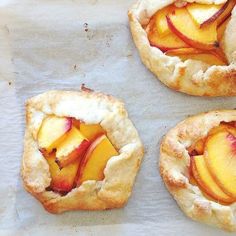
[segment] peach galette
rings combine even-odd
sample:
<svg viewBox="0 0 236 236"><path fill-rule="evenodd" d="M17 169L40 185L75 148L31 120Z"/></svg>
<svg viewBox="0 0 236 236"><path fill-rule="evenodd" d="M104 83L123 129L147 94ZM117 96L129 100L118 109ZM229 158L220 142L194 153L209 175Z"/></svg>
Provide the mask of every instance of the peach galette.
<svg viewBox="0 0 236 236"><path fill-rule="evenodd" d="M168 0L164 1L156 0L141 0L130 9L129 14L130 26L134 41L139 51L142 61L161 81L172 89L193 95L202 96L236 96L236 43L236 13L234 10L236 0L222 0L218 1L214 0L210 1L206 0L197 1L187 0Z"/></svg>
<svg viewBox="0 0 236 236"><path fill-rule="evenodd" d="M143 156L143 148L137 132L135 128L129 119L126 111L122 102L110 96L95 92L84 87L83 86L80 92L70 91L50 91L32 98L27 101L26 110L26 126L23 161L22 168L22 175L25 188L41 202L47 211L54 213L58 213L69 210L83 209L92 210L99 210L122 207L127 201L131 193L133 184Z"/></svg>
<svg viewBox="0 0 236 236"><path fill-rule="evenodd" d="M236 110L225 110L223 111L215 111L191 117L178 124L176 127L169 131L162 141L160 151L160 172L167 188L173 196L183 211L190 217L196 220L231 231L236 231L236 176L235 172L236 168Z"/></svg>

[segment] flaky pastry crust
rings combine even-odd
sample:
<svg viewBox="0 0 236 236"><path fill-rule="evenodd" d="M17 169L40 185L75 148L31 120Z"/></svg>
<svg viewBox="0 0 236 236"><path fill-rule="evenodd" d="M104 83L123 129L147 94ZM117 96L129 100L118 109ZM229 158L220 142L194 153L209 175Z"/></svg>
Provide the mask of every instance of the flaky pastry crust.
<svg viewBox="0 0 236 236"><path fill-rule="evenodd" d="M81 92L73 91L50 91L29 99L26 104L26 127L22 168L22 176L25 189L38 199L49 212L54 213L59 213L70 210L75 210L79 209L86 210L101 210L113 208L119 208L125 205L131 193L133 184L143 156L143 147L136 130L129 118L122 102L111 96L89 90L83 87ZM55 192L46 190L50 185L51 180L48 163L39 150L37 142L37 134L43 120L47 116L51 114L64 117L73 117L89 124L95 124L99 123L106 131L108 137L119 151L119 155L111 158L108 162L104 171L105 177L103 181L96 181L92 180L83 182L81 186L73 189L67 195L63 196Z"/></svg>
<svg viewBox="0 0 236 236"><path fill-rule="evenodd" d="M159 163L160 173L168 190L173 196L182 210L192 219L230 231L236 231L236 203L227 206L210 200L205 197L197 186L192 185L189 181L189 175L190 157L187 148L189 147L198 140L207 136L208 132L214 127L218 126L222 122L227 122L236 121L236 110L222 110L220 111L213 111L188 118L169 131L163 139L160 148L160 159Z"/></svg>
<svg viewBox="0 0 236 236"><path fill-rule="evenodd" d="M160 81L169 87L177 91L197 96L236 96L236 12L235 7L232 13L232 17L228 24L224 34L222 47L229 62L229 66L212 66L200 61L190 59L183 62L179 57L175 56L176 57L167 56L159 49L150 45L146 32L143 26L147 25L152 15L157 11L172 3L182 1L176 0L140 0L132 6L128 13L131 31L133 36L133 39L139 52L142 61L148 69L156 75ZM226 0L187 0L184 2L197 2L205 4L209 4L213 3L218 4L226 2Z"/></svg>

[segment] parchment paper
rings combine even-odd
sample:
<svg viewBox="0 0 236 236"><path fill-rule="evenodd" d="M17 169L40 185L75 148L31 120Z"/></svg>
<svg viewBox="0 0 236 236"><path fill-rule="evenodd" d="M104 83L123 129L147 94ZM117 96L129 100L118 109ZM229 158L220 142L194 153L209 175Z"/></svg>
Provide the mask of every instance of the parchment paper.
<svg viewBox="0 0 236 236"><path fill-rule="evenodd" d="M133 1L127 0L0 0L0 7L0 163L0 235L175 235L229 235L222 231L194 222L185 217L165 188L157 170L157 166L159 155L159 143L162 137L170 128L189 115L214 109L235 108L235 98L200 98L184 95L170 90L162 84L142 65L130 35L127 17L127 10ZM145 146L146 154L139 173L137 177L132 196L124 209L95 212L82 211L70 212L60 215L51 215L44 210L40 203L23 189L20 174L20 169L23 147L23 139L25 123L25 116L24 104L27 98L51 89L78 89L83 82L90 88L103 91L118 97L125 101L130 116L138 130Z"/></svg>

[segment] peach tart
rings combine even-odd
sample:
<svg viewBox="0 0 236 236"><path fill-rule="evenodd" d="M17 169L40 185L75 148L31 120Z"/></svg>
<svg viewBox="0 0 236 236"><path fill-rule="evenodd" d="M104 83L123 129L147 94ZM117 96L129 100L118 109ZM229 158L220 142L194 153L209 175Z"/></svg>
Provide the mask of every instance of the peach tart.
<svg viewBox="0 0 236 236"><path fill-rule="evenodd" d="M130 26L134 41L139 51L140 56L144 64L167 86L177 91L197 96L236 96L236 13L235 9L236 0L162 0L139 0L129 11L129 16Z"/></svg>
<svg viewBox="0 0 236 236"><path fill-rule="evenodd" d="M160 149L160 162L159 160L160 173L168 190L173 196L182 210L192 219L230 231L236 231L236 136L236 110L223 110L221 111L213 111L188 118L169 131L162 141Z"/></svg>
<svg viewBox="0 0 236 236"><path fill-rule="evenodd" d="M131 194L133 184L143 156L143 147L136 130L129 118L122 102L111 96L90 90L82 86L81 91L50 91L29 99L26 105L26 127L22 168L22 176L25 189L29 192L41 202L46 210L52 213L59 213L70 210L100 210L123 207Z"/></svg>

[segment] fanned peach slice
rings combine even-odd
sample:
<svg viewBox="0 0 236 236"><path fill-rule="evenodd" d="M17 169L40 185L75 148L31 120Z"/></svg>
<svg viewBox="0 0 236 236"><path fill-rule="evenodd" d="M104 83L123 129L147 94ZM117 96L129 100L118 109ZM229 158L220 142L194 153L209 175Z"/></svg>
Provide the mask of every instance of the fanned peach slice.
<svg viewBox="0 0 236 236"><path fill-rule="evenodd" d="M89 124L81 123L80 126L80 131L88 140L92 141L96 138L102 134L105 134L105 130L102 128L100 124Z"/></svg>
<svg viewBox="0 0 236 236"><path fill-rule="evenodd" d="M236 3L236 0L228 0L227 3L228 3L227 7L219 17L217 20L217 24L219 25L223 23L221 22L223 22L230 16L233 9Z"/></svg>
<svg viewBox="0 0 236 236"><path fill-rule="evenodd" d="M55 152L50 153L52 154L44 155L49 165L49 170L52 178L50 188L51 186L52 190L59 192L70 192L74 185L75 176L76 177L80 162L78 161L76 161L72 163L65 167L66 168L60 169L59 167L55 161Z"/></svg>
<svg viewBox="0 0 236 236"><path fill-rule="evenodd" d="M193 48L179 48L181 49L176 49L167 51L166 54L166 55L171 56L176 56L180 57L183 61L190 59L202 61L210 65L225 65L227 64L226 60L225 62L223 57L222 59L216 52L210 51L205 52L199 49Z"/></svg>
<svg viewBox="0 0 236 236"><path fill-rule="evenodd" d="M195 179L200 187L210 196L217 201L223 202L226 203L231 203L235 200L223 192L219 186L217 184L209 172L205 163L204 157L201 155L198 156L194 156L192 159L192 172Z"/></svg>
<svg viewBox="0 0 236 236"><path fill-rule="evenodd" d="M179 38L173 33L172 32L163 37L160 36L156 29L154 29L148 32L148 38L151 46L154 46L158 48L162 51L164 52L173 49L187 48L190 46L183 41Z"/></svg>
<svg viewBox="0 0 236 236"><path fill-rule="evenodd" d="M165 36L171 32L169 28L166 20L166 16L173 10L176 8L172 5L170 5L156 12L155 15L153 15L150 21L149 26L156 28L157 31L159 36L161 37Z"/></svg>
<svg viewBox="0 0 236 236"><path fill-rule="evenodd" d="M217 20L219 17L224 11L227 8L228 2L224 3L226 4L218 4L220 5L212 4L206 4L192 3L187 5L186 8L194 21L201 27L205 25L209 24Z"/></svg>
<svg viewBox="0 0 236 236"><path fill-rule="evenodd" d="M236 128L234 126L227 123L221 123L220 125L213 128L209 131L208 136L215 134L219 132L227 132L231 133L231 134L236 136ZM189 152L191 156L191 153L197 153L197 155L202 155L204 153L205 143L207 139L206 137L201 139L200 139L188 148L188 152Z"/></svg>
<svg viewBox="0 0 236 236"><path fill-rule="evenodd" d="M114 147L106 136L107 135L102 135L95 140L89 148L86 154L81 163L77 183L77 185L79 185L83 182L87 180L102 180L104 177L104 169L106 165L108 160L112 157L118 155L118 153Z"/></svg>
<svg viewBox="0 0 236 236"><path fill-rule="evenodd" d="M230 21L231 17L228 17L224 22L223 21L221 25L219 25L219 27L217 29L218 40L221 41L223 37L225 30L229 21Z"/></svg>
<svg viewBox="0 0 236 236"><path fill-rule="evenodd" d="M208 137L206 144L206 148L204 154L204 158L208 168L211 174L216 182L222 190L230 196L235 199L236 197L236 141L236 137L231 134L232 133L226 132L220 132Z"/></svg>
<svg viewBox="0 0 236 236"><path fill-rule="evenodd" d="M217 30L216 32L217 23L215 22L211 24L201 28L198 27L192 19L186 8L177 8L177 9L168 15L167 18L168 25L171 31L184 41L187 44L193 46L191 47L207 50L211 50L216 48L219 47L219 43L217 41Z"/></svg>
<svg viewBox="0 0 236 236"><path fill-rule="evenodd" d="M65 138L65 134L70 130L72 126L72 122L70 118L66 118L53 116L47 116L43 121L38 134L38 142L40 149L46 149L48 153L49 152L50 152Z"/></svg>
<svg viewBox="0 0 236 236"><path fill-rule="evenodd" d="M82 156L85 152L90 144L90 143L81 133L78 129L73 126L65 138L60 144L57 148L56 155L56 161L60 168L62 168L82 157Z"/></svg>

